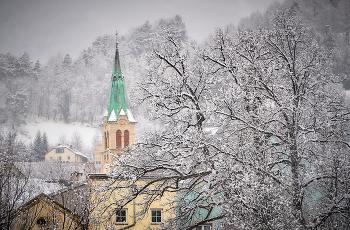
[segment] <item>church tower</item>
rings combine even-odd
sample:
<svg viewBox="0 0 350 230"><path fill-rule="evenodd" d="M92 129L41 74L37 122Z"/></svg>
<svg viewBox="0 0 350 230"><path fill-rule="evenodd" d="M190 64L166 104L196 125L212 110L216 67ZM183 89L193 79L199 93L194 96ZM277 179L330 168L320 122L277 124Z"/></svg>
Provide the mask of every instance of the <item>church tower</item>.
<svg viewBox="0 0 350 230"><path fill-rule="evenodd" d="M124 77L121 70L119 57L118 42L116 42L116 47L113 72L111 78L111 88L110 92L109 105L104 117L102 128L102 147L103 151L102 158L102 169L105 164L113 163L112 156L108 153L110 152L115 155L119 155L122 154L124 148L131 146L135 141L135 126L136 122L131 112L126 90L125 84Z"/></svg>

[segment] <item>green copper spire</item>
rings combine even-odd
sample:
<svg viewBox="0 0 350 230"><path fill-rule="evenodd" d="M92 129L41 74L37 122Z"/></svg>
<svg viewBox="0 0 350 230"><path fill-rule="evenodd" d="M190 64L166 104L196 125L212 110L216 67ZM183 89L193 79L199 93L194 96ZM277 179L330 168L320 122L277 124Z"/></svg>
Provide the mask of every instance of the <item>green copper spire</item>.
<svg viewBox="0 0 350 230"><path fill-rule="evenodd" d="M107 121L117 121L120 114L121 115L127 115L129 122L136 122L133 117L131 112L126 91L125 83L124 78L121 71L119 57L118 42L116 42L116 49L115 54L114 67L111 82L110 101L107 113Z"/></svg>

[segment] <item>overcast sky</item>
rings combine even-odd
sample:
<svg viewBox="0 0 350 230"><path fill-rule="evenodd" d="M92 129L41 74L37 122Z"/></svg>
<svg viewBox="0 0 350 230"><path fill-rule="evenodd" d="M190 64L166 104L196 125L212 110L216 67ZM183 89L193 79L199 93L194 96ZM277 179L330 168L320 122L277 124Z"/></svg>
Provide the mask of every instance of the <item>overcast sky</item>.
<svg viewBox="0 0 350 230"><path fill-rule="evenodd" d="M237 25L240 18L247 16L258 10L262 12L272 3L276 1L282 2L282 0L123 0L4 0L0 0L0 53L12 53L18 56L27 51L33 60L39 59L44 65L50 57L60 52L64 55L68 52L74 59L84 49L90 46L97 36L107 34L114 34L117 29L120 35L126 34L129 30L142 24L148 20L152 23L161 18L168 18L179 14L185 22L189 37L200 42L218 27L222 27L230 23Z"/></svg>

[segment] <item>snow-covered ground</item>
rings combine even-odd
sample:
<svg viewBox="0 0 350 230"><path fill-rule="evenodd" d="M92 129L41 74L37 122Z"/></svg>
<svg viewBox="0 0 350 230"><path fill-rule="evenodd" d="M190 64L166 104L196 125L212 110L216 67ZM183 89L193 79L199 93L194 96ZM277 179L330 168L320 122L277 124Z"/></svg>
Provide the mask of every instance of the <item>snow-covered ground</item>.
<svg viewBox="0 0 350 230"><path fill-rule="evenodd" d="M83 142L84 146L90 146L92 142L93 138L96 133L102 136L100 128L93 127L88 124L82 124L77 122L73 123L67 124L63 122L51 121L43 120L45 121L39 121L28 123L18 128L17 131L19 138L27 144L31 143L33 141L38 130L40 130L41 134L46 133L48 137L49 142L51 145L55 145L59 143L60 136L65 135L66 140L70 141L74 132L76 132L81 135ZM66 143L60 143L63 144L68 144Z"/></svg>

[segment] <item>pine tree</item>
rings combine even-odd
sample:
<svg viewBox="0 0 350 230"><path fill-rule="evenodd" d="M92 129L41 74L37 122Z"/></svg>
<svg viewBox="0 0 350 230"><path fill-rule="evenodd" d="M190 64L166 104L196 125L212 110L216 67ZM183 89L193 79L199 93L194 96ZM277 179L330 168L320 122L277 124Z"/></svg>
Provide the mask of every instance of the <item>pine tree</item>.
<svg viewBox="0 0 350 230"><path fill-rule="evenodd" d="M12 120L12 124L13 128L22 124L25 124L26 119L28 110L28 96L26 92L22 91L18 91L14 93L8 93L7 97L6 102L7 107L6 107L8 115Z"/></svg>
<svg viewBox="0 0 350 230"><path fill-rule="evenodd" d="M42 136L42 141L41 152L41 156L44 161L46 153L48 153L49 149L49 147L48 138L46 132L44 132Z"/></svg>
<svg viewBox="0 0 350 230"><path fill-rule="evenodd" d="M40 130L38 130L36 134L36 136L33 144L32 145L32 160L35 161L40 161L44 160L41 155L42 143L42 138Z"/></svg>

